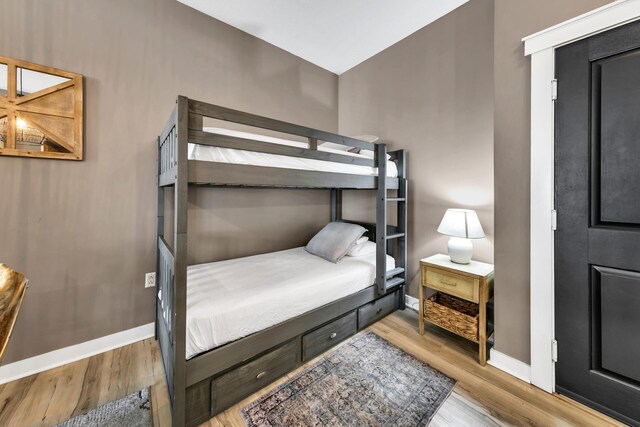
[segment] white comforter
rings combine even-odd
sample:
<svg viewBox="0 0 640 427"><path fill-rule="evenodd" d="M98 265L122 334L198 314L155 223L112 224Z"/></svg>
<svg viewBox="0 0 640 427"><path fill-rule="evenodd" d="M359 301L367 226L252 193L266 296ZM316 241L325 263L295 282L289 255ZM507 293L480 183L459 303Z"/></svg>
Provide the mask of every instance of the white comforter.
<svg viewBox="0 0 640 427"><path fill-rule="evenodd" d="M358 165L352 165L327 161L248 151L195 144L189 144L188 155L189 160L197 160L224 163L293 169L314 171L376 176L378 168ZM262 141L270 143L302 148L307 148L307 144L300 142L219 128L203 128L208 132ZM367 159L366 156L345 151L331 149L319 146L317 150ZM396 163L387 160L387 177L398 177L398 172Z"/></svg>
<svg viewBox="0 0 640 427"><path fill-rule="evenodd" d="M375 255L360 257L344 257L337 265L310 254L301 247L288 250L188 267L186 358L190 358L200 353L264 329L359 291L373 284L375 276ZM395 268L394 258L387 256L387 269Z"/></svg>

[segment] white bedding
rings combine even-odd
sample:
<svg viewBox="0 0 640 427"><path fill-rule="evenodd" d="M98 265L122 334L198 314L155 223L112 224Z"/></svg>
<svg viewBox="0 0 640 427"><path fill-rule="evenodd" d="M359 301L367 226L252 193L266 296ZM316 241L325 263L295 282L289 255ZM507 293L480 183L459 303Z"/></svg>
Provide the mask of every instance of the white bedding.
<svg viewBox="0 0 640 427"><path fill-rule="evenodd" d="M314 171L376 176L378 168L358 165L352 165L327 161L248 151L195 144L189 144L188 152L188 159L193 160L271 167ZM306 143L219 128L204 128L203 131L219 134L226 135L301 148L309 148ZM327 148L320 145L317 150L368 159L369 157L359 154ZM387 177L397 177L398 173L396 163L387 160Z"/></svg>
<svg viewBox="0 0 640 427"><path fill-rule="evenodd" d="M336 265L307 252L301 247L287 250L248 257L191 266L187 270L187 324L186 355L188 359L200 353L264 329L359 291L374 284L375 274L375 255L359 257L345 257ZM395 268L395 260L387 255L387 266L389 270Z"/></svg>

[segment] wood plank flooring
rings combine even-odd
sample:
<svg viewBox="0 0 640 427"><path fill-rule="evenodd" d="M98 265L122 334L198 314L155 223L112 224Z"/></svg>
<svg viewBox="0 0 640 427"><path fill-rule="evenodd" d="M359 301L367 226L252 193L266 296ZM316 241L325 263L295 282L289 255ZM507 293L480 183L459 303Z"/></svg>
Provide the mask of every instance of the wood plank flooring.
<svg viewBox="0 0 640 427"><path fill-rule="evenodd" d="M409 310L393 314L368 328L415 357L425 361L458 381L453 392L434 417L431 425L438 427L453 426L495 426L518 425L563 426L617 426L622 425L605 416L564 398L548 394L491 366L481 367L477 362L477 350L476 345L432 326L428 327L425 336L417 334L417 315ZM0 426L50 426L151 385L152 408L155 427L170 426L170 411L167 390L157 344L152 338L124 347L0 386ZM243 426L239 409L304 369L305 365L200 426L202 427Z"/></svg>
<svg viewBox="0 0 640 427"><path fill-rule="evenodd" d="M51 426L153 384L161 384L164 380L158 345L153 339L142 341L9 383L0 386L0 426Z"/></svg>

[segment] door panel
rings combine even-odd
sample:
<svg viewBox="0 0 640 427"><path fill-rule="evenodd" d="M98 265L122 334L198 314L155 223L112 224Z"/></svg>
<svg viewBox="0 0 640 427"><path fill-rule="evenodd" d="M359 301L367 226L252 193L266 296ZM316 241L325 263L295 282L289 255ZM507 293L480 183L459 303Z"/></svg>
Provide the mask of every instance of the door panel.
<svg viewBox="0 0 640 427"><path fill-rule="evenodd" d="M618 223L640 226L640 194L638 190L640 182L640 145L636 137L640 134L640 120L638 116L640 109L640 51L635 50L630 52L612 56L592 63L594 89L592 93L600 97L599 102L593 102L595 114L592 121L599 125L599 134L595 134L593 140L595 158L591 162L600 160L599 175L594 190L598 192L599 223Z"/></svg>
<svg viewBox="0 0 640 427"><path fill-rule="evenodd" d="M555 109L555 204L558 215L558 229L555 234L555 314L558 361L556 365L556 386L557 390L630 424L640 425L640 23L636 22L557 49L556 54L556 76L558 80L558 98Z"/></svg>
<svg viewBox="0 0 640 427"><path fill-rule="evenodd" d="M594 281L599 293L600 313L600 321L595 325L600 328L601 342L601 356L600 365L601 369L619 375L622 381L629 379L631 384L640 382L640 341L637 326L640 322L640 273L602 267L594 267L596 276Z"/></svg>
<svg viewBox="0 0 640 427"><path fill-rule="evenodd" d="M625 254L636 254L640 255L640 239L637 232L630 232L626 230L618 228L592 227L588 232L589 261L595 265L598 265L640 271L640 256L622 256Z"/></svg>

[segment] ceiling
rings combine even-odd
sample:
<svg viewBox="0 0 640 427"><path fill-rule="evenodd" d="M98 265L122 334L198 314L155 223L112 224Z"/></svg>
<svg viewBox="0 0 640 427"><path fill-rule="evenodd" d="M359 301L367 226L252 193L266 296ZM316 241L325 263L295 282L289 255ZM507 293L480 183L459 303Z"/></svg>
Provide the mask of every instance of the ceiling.
<svg viewBox="0 0 640 427"><path fill-rule="evenodd" d="M340 74L371 57L463 4L469 0L177 0L204 13L257 37L336 74Z"/></svg>

